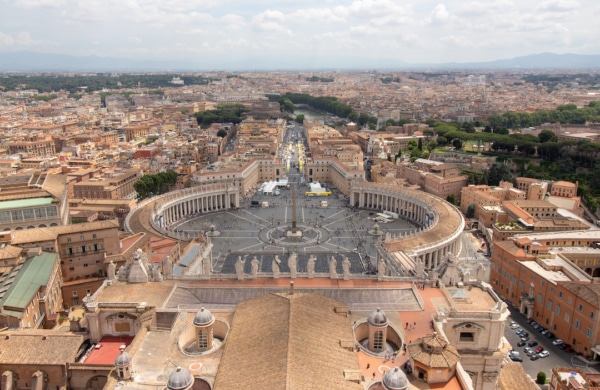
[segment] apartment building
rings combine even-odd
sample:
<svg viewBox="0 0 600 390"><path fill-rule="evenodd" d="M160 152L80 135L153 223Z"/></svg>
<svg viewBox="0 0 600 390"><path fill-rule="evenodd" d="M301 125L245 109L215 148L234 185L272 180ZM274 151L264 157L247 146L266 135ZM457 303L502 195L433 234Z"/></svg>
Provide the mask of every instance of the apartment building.
<svg viewBox="0 0 600 390"><path fill-rule="evenodd" d="M425 159L418 159L413 163L405 161L398 164L397 178L404 179L411 184L420 186L424 191L445 199L452 195L457 201L460 197L462 188L466 186L468 181L468 176L462 175L456 165Z"/></svg>
<svg viewBox="0 0 600 390"><path fill-rule="evenodd" d="M41 136L33 135L35 136L23 137L19 137L19 141L13 141L8 144L8 149L10 154L17 154L22 153L31 156L38 156L38 157L55 155L57 153L55 141L51 136Z"/></svg>
<svg viewBox="0 0 600 390"><path fill-rule="evenodd" d="M0 230L5 231L29 229L41 227L65 225L68 221L68 208L66 182L66 177L61 175L40 174L38 171L31 174L14 175L0 178Z"/></svg>
<svg viewBox="0 0 600 390"><path fill-rule="evenodd" d="M63 287L64 303L66 307L80 303L87 292L93 292L102 282L106 274L106 267L111 258L117 256L122 252L119 237L119 223L115 220L108 220L44 228L39 228L12 232L10 244L28 249L37 248L47 252L57 253L60 258L61 271L64 282Z"/></svg>
<svg viewBox="0 0 600 390"><path fill-rule="evenodd" d="M562 339L577 351L589 357L600 352L596 346L600 344L600 285L594 276L600 276L600 230L542 233L515 236L508 240L495 241L493 247L490 281L496 292L505 300L521 311L526 316L535 320L550 331L558 338Z"/></svg>
<svg viewBox="0 0 600 390"><path fill-rule="evenodd" d="M0 274L0 327L17 328L29 328L50 327L54 325L58 315L63 309L63 305L61 289L62 280L59 256L55 253L42 252L27 259L21 255L14 265Z"/></svg>
<svg viewBox="0 0 600 390"><path fill-rule="evenodd" d="M133 198L135 194L134 183L141 177L141 173L137 170L133 169L128 169L120 170L117 169L109 171L105 171L100 174L73 184L73 197L81 199L126 199Z"/></svg>

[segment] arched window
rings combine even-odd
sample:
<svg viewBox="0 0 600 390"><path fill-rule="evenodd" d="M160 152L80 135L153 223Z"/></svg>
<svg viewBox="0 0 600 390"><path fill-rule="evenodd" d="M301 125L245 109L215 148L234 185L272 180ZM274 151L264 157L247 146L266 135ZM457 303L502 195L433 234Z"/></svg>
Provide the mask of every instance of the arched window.
<svg viewBox="0 0 600 390"><path fill-rule="evenodd" d="M379 330L374 333L373 342L373 349L375 352L379 352L383 351L383 331Z"/></svg>

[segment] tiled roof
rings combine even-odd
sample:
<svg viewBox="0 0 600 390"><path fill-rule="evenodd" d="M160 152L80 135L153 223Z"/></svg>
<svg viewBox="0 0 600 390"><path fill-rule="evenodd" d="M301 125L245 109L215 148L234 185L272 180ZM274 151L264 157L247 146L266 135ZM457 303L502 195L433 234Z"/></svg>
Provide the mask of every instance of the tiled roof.
<svg viewBox="0 0 600 390"><path fill-rule="evenodd" d="M215 381L215 388L229 389L238 388L242 383L245 390L280 389L298 390L303 389L362 389L361 385L344 379L343 373L345 369L358 370L358 363L354 353L341 347L340 340L353 340L352 328L348 318L334 313L334 306L339 305L336 301L314 294L273 294L241 303L236 309L231 329Z"/></svg>
<svg viewBox="0 0 600 390"><path fill-rule="evenodd" d="M67 333L57 333L48 330L44 331L26 331L4 332L0 332L0 364L54 365L62 365L74 361L84 340L84 336Z"/></svg>

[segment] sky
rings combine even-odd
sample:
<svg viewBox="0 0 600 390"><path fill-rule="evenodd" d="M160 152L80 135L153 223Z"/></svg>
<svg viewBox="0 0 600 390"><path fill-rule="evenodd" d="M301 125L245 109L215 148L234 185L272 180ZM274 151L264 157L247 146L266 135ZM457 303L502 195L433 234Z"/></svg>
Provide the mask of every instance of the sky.
<svg viewBox="0 0 600 390"><path fill-rule="evenodd" d="M185 63L214 68L249 68L358 67L371 65L392 66L407 63L437 63L485 61L543 52L593 54L600 54L600 0L283 0L0 0L0 56L2 51L27 51Z"/></svg>

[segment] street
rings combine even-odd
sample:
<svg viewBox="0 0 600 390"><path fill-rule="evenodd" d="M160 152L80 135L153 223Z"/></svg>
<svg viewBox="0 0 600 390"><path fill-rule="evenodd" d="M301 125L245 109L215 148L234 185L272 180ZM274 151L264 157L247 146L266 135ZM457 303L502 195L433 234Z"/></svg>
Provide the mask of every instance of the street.
<svg viewBox="0 0 600 390"><path fill-rule="evenodd" d="M568 353L561 350L552 344L552 340L543 336L530 325L525 317L519 313L517 309L509 307L511 312L511 316L507 321L505 333L506 338L512 346L514 350L518 351L523 359L523 367L530 376L535 379L538 372L542 371L546 373L547 377L551 377L552 368L557 367L573 367L584 368L588 371L598 372L592 367L586 368L585 363L577 358L574 353ZM510 321L514 321L529 334L529 341L537 341L546 350L551 354L547 357L532 361L523 351L524 347L517 347L517 343L521 340L516 333L516 329L510 329Z"/></svg>

